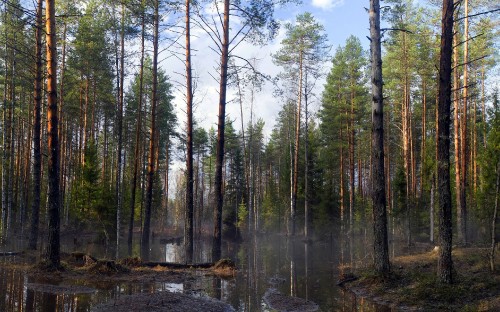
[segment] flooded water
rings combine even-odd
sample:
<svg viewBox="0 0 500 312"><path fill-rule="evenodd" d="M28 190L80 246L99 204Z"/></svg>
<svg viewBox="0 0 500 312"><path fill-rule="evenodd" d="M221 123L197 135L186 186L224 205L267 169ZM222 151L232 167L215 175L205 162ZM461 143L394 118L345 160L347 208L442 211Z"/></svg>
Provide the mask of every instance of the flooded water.
<svg viewBox="0 0 500 312"><path fill-rule="evenodd" d="M41 285L47 283L39 280L31 280L22 271L2 269L1 262L12 261L14 256L0 257L0 293L4 295L0 303L0 311L8 312L13 311L90 311L97 305L124 295L160 291L181 292L199 296L208 296L227 302L237 311L272 311L262 298L268 289L275 289L284 295L301 298L312 301L319 305L321 311L390 311L388 307L379 306L340 288L336 284L345 265L358 266L371 261L371 243L367 241L365 235L355 239L346 239L335 233L323 240L305 244L301 239L291 240L284 236L275 235L255 236L245 243L224 245L224 253L236 262L238 269L236 276L230 279L222 279L200 274L199 278L178 283L118 283L94 284L90 281L73 282L73 291L67 289L63 291L54 285L54 289ZM166 241L157 239L152 243L150 260L154 261L183 262L183 249L181 240ZM195 262L211 262L210 244L206 242L197 242L196 249ZM113 255L113 251L98 245L86 244L78 249L100 257ZM133 252L138 253L138 246Z"/></svg>

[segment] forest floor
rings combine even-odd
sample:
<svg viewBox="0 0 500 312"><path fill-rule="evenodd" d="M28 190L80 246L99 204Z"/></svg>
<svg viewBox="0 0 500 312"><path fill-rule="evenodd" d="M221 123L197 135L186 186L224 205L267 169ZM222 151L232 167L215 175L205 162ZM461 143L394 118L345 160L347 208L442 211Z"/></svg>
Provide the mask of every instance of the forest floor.
<svg viewBox="0 0 500 312"><path fill-rule="evenodd" d="M391 273L384 277L376 275L370 268L357 269L352 271L356 279L348 276L344 286L351 290L359 296L368 298L383 305L390 306L402 311L500 311L500 275L498 271L493 273L489 268L488 248L454 248L452 255L454 266L454 283L450 285L440 283L437 279L437 267L438 253L436 249L427 252L396 257L391 262ZM500 268L500 258L496 256L496 267Z"/></svg>
<svg viewBox="0 0 500 312"><path fill-rule="evenodd" d="M86 293L93 292L95 288L124 283L136 284L161 283L183 283L187 281L194 281L202 275L214 275L224 278L229 278L234 275L236 269L231 261L223 260L207 268L193 268L186 266L170 267L166 264L149 267L138 258L127 258L116 261L97 259L82 253L62 253L61 258L61 270L47 269L43 263L34 264L35 255L28 252L23 252L16 256L16 261L0 264L4 267L15 270L23 270L35 283L30 283L25 286L32 290L58 294L69 293ZM212 298L165 291L156 293L143 293L131 295L123 295L93 308L92 311L102 312L122 310L133 311L231 311L235 310L229 305Z"/></svg>

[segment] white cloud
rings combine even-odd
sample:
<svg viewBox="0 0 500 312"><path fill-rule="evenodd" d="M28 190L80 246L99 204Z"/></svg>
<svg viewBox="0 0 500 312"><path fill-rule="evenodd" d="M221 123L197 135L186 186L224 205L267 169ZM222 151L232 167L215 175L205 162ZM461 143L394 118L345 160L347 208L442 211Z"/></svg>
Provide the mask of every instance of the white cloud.
<svg viewBox="0 0 500 312"><path fill-rule="evenodd" d="M330 10L334 8L335 7L341 6L344 4L344 0L312 0L312 5L315 7L322 8L320 9L326 10Z"/></svg>

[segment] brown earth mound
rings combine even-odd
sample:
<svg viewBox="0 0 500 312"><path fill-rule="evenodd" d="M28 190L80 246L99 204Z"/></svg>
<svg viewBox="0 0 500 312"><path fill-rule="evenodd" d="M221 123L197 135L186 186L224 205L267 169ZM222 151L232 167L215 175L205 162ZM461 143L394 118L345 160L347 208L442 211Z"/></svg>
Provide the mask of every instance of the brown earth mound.
<svg viewBox="0 0 500 312"><path fill-rule="evenodd" d="M214 274L223 277L233 277L236 273L236 266L234 262L232 260L228 259L221 259L213 265L211 269Z"/></svg>
<svg viewBox="0 0 500 312"><path fill-rule="evenodd" d="M316 303L301 298L288 296L281 293L275 289L272 288L267 290L264 296L264 300L270 308L282 312L309 312L318 311L319 307Z"/></svg>
<svg viewBox="0 0 500 312"><path fill-rule="evenodd" d="M111 260L97 260L97 262L89 266L88 271L92 273L101 274L108 274L123 273L127 273L131 271L127 268Z"/></svg>

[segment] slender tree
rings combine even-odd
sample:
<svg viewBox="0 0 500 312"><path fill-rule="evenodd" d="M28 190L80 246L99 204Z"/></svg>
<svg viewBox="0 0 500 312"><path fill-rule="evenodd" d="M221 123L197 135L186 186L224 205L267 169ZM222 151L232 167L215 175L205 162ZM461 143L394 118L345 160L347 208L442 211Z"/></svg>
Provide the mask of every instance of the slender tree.
<svg viewBox="0 0 500 312"><path fill-rule="evenodd" d="M295 24L289 23L285 26L287 31L285 39L281 41L282 47L273 57L275 63L285 68L289 74L283 76L289 81L293 81L294 90L297 92L295 118L295 143L294 147L291 186L290 216L289 235L295 236L295 225L298 185L299 153L300 143L301 113L303 90L303 79L305 72L313 78L317 77L322 73L319 69L319 64L325 60L326 54L329 47L325 44L327 39L324 33L324 27L315 20L311 13L306 12L297 16Z"/></svg>
<svg viewBox="0 0 500 312"><path fill-rule="evenodd" d="M41 112L42 90L42 37L43 25L42 20L43 0L38 0L37 4L35 36L36 40L36 53L35 51L36 63L34 88L33 129L33 196L29 245L29 249L35 250L37 247L40 206L41 178Z"/></svg>
<svg viewBox="0 0 500 312"><path fill-rule="evenodd" d="M138 176L140 153L140 142L142 126L142 111L143 93L144 67L145 33L145 14L144 1L141 2L141 52L139 72L139 90L137 106L137 120L135 137L134 158L133 172L131 192L129 224L128 241L127 240L129 253L130 255L132 251L133 233L135 211L135 206Z"/></svg>
<svg viewBox="0 0 500 312"><path fill-rule="evenodd" d="M228 75L229 41L229 29L230 7L230 0L224 0L223 25L221 48L220 71L219 100L218 128L217 133L216 161L215 178L216 208L214 212L214 226L213 241L212 256L213 260L221 258L222 240L222 211L223 205L222 178L222 174L224 154L225 130L225 119L226 99Z"/></svg>
<svg viewBox="0 0 500 312"><path fill-rule="evenodd" d="M372 189L374 240L374 266L377 273L386 274L390 269L388 247L387 228L386 201L384 163L384 142L383 109L383 90L381 48L380 29L380 5L378 0L370 0L370 6L369 17L370 21L371 59L372 108Z"/></svg>
<svg viewBox="0 0 500 312"><path fill-rule="evenodd" d="M186 195L186 208L184 245L185 243L186 261L188 263L192 263L193 259L193 230L194 222L193 218L194 214L193 179L193 111L192 113L193 103L192 76L191 63L190 28L190 0L186 0L185 8L186 12L185 19L185 28L186 55L185 53L186 79L187 127L187 153L186 166L187 172Z"/></svg>
<svg viewBox="0 0 500 312"><path fill-rule="evenodd" d="M155 0L154 3L153 26L153 56L152 73L153 77L151 103L151 123L149 149L149 156L147 174L146 201L142 237L141 256L146 259L149 257L149 245L152 203L153 199L153 187L155 171L156 143L155 139L157 130L156 125L157 88L158 82L158 48L159 26L159 0Z"/></svg>

